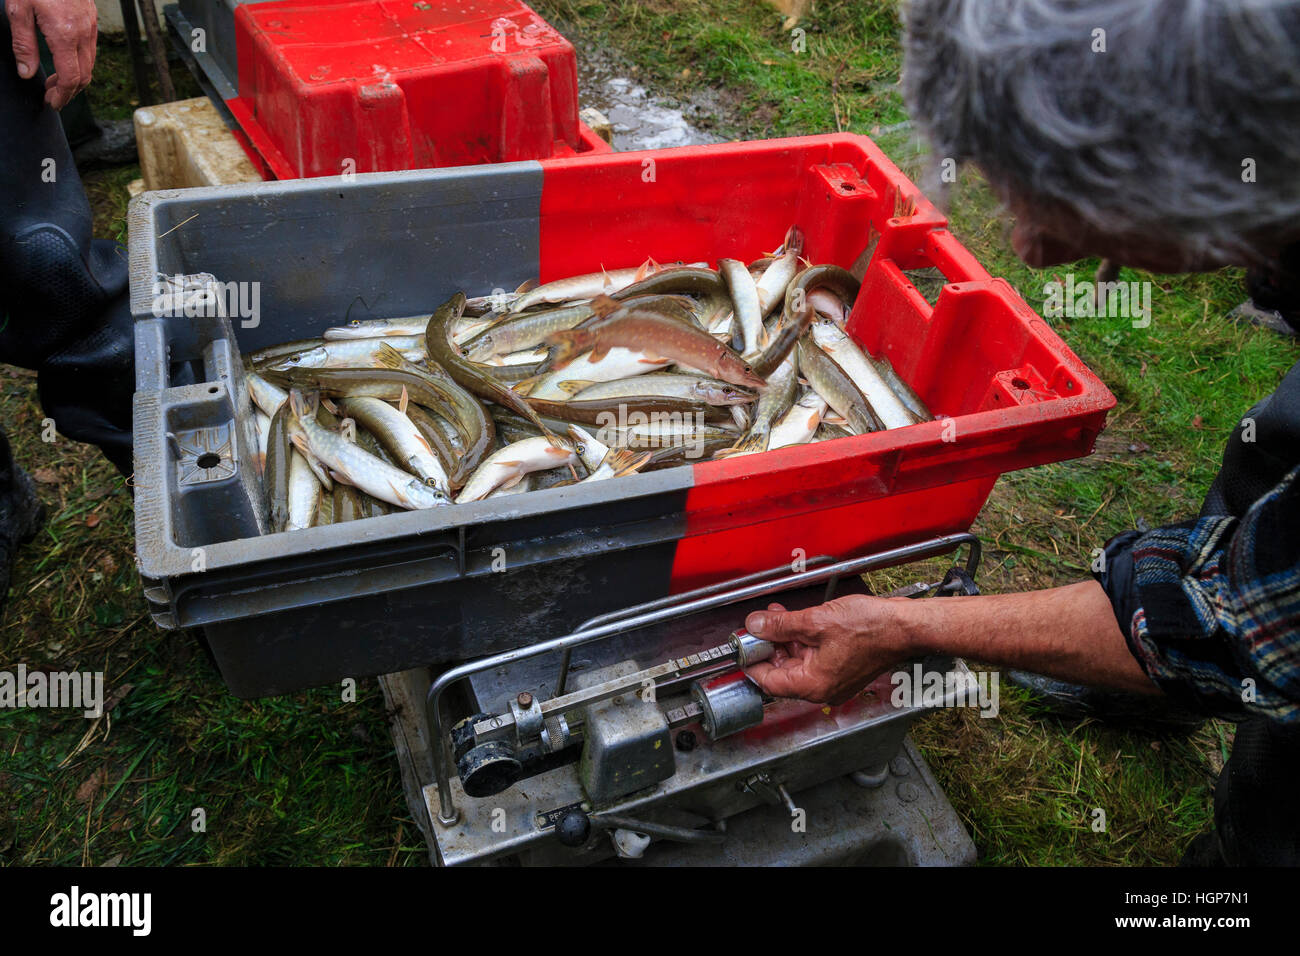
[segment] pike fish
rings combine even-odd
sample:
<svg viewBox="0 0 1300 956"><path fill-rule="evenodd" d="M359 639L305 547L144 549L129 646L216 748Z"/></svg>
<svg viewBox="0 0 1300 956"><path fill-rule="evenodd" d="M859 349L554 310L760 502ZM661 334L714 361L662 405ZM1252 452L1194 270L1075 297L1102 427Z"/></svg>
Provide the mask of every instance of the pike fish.
<svg viewBox="0 0 1300 956"><path fill-rule="evenodd" d="M383 444L398 463L429 484L446 493L450 490L449 475L431 446L415 423L405 414L386 402L373 398L359 397L340 401L340 408L350 417L370 431Z"/></svg>
<svg viewBox="0 0 1300 956"><path fill-rule="evenodd" d="M526 474L574 464L579 460L571 439L546 435L515 442L493 453L473 474L456 499L456 504L480 500L499 487L509 487L521 481Z"/></svg>
<svg viewBox="0 0 1300 956"><path fill-rule="evenodd" d="M344 325L327 328L322 335L325 340L358 339L394 336L415 336L423 334L428 322L428 315L365 320L352 320Z"/></svg>
<svg viewBox="0 0 1300 956"><path fill-rule="evenodd" d="M813 340L855 383L871 408L886 428L904 427L916 423L918 419L893 392L873 362L863 351L842 329L830 322L820 321L814 323L811 330Z"/></svg>
<svg viewBox="0 0 1300 956"><path fill-rule="evenodd" d="M591 361L600 361L614 346L634 349L696 369L733 384L761 390L766 383L752 372L750 364L737 353L702 330L688 326L657 311L639 309L634 300L623 307L615 309L602 319L575 330L553 333L549 340L558 346L554 366L561 368L579 353L590 350Z"/></svg>
<svg viewBox="0 0 1300 956"><path fill-rule="evenodd" d="M764 317L774 310L782 302L788 286L797 272L799 259L803 249L803 235L797 227L791 226L786 235L781 252L766 269L756 283L761 312Z"/></svg>
<svg viewBox="0 0 1300 956"><path fill-rule="evenodd" d="M575 396L594 384L615 381L643 375L664 368L668 363L667 359L651 356L639 350L624 348L611 348L598 358L591 351L560 367L530 380L526 380L515 386L515 391L530 401L562 401Z"/></svg>
<svg viewBox="0 0 1300 956"><path fill-rule="evenodd" d="M287 355L265 364L265 368L271 371L281 371L295 367L329 368L348 367L378 367L377 358L379 348L384 345L394 348L410 359L422 359L425 353L423 335L413 336L392 336L379 338L326 341L315 347Z"/></svg>
<svg viewBox="0 0 1300 956"><path fill-rule="evenodd" d="M430 508L450 503L447 495L425 484L412 475L384 462L363 450L359 445L348 441L340 434L321 427L307 406L301 392L294 390L290 396L292 414L303 432L290 437L296 447L305 454L313 454L327 465L337 480L342 480L383 501L409 509Z"/></svg>
<svg viewBox="0 0 1300 956"><path fill-rule="evenodd" d="M463 311L466 299L462 293L458 293L435 311L426 328L426 344L430 364L438 365L461 387L481 397L510 408L536 424L545 432L545 428L536 414L522 397L478 368L461 354L449 337L448 327Z"/></svg>
<svg viewBox="0 0 1300 956"><path fill-rule="evenodd" d="M611 449L599 441L588 432L576 425L570 425L568 430L570 437L575 443L575 449L588 473L582 482L589 482L624 476L636 472L646 464L651 456L647 453L637 454L628 449Z"/></svg>
<svg viewBox="0 0 1300 956"><path fill-rule="evenodd" d="M731 448L718 453L715 457L748 455L767 450L772 428L794 403L797 389L797 365L794 356L786 358L768 380L768 387L758 401L751 427L744 437Z"/></svg>
<svg viewBox="0 0 1300 956"><path fill-rule="evenodd" d="M769 450L801 444L811 441L817 430L828 407L826 401L812 389L808 389L805 393L780 419L771 429L768 445Z"/></svg>
<svg viewBox="0 0 1300 956"><path fill-rule="evenodd" d="M734 306L734 319L740 333L739 337L742 343L742 354L746 356L755 355L767 342L767 333L763 325L763 313L757 286L751 273L743 263L733 259L720 259L719 269L724 279ZM733 345L736 339L733 335Z"/></svg>
<svg viewBox="0 0 1300 956"><path fill-rule="evenodd" d="M799 340L797 355L800 370L814 390L827 401L828 405L847 421L851 432L861 434L882 430L883 425L870 409L860 391L852 379L811 340L811 333L807 333Z"/></svg>

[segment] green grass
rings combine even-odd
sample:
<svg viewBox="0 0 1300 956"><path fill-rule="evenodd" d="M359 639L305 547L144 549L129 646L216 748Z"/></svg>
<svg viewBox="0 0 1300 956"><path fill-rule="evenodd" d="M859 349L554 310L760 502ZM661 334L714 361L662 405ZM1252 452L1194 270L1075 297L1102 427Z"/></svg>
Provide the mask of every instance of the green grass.
<svg viewBox="0 0 1300 956"><path fill-rule="evenodd" d="M773 8L752 0L616 2L588 3L577 0L547 0L533 7L574 39L579 51L609 46L627 55L656 89L677 92L713 91L723 107L718 131L728 137L760 138L846 130L864 132L905 119L896 84L900 58L898 13L894 2L823 2L797 28L803 35L783 29L783 17Z"/></svg>
<svg viewBox="0 0 1300 956"><path fill-rule="evenodd" d="M0 666L103 669L111 691L130 691L88 737L91 721L57 712L0 712L0 860L13 863L234 864L416 864L425 860L423 844L405 808L379 691L363 681L357 702L345 705L334 687L253 703L228 697L213 666L191 636L158 631L149 620L134 569L130 499L113 472L85 449L65 440L43 444L33 378L24 372L0 373L0 410L21 461L39 477L51 524L18 560L0 651ZM1055 327L1116 394L1118 405L1093 457L1011 474L1000 480L975 529L988 546L981 585L994 593L1077 581L1095 546L1142 521L1154 525L1196 513L1231 426L1300 357L1295 346L1267 332L1235 326L1223 317L1244 297L1239 271L1200 276L1122 276L1156 283L1151 328L1136 331L1124 320L1077 319ZM1228 751L1232 727L1213 721L1187 738L1055 720L1003 681L1000 717L986 721L970 711L939 712L918 724L914 736L974 837L983 862L994 864L1172 864L1192 836L1210 823L1212 783ZM708 3L543 1L532 4L584 49L613 48L655 89L711 98L721 135L747 138L847 130L871 134L905 119L896 88L899 28L894 2L821 3L805 21L807 51L795 54L777 11L755 0ZM1037 308L1043 284L1055 274L1089 278L1095 261L1049 270L1027 269L1010 250L1004 218L978 176L967 173L951 191L951 228L993 274L1005 277ZM124 225L125 184L139 173L132 168L87 176L100 235L119 235ZM132 93L125 59L101 54L95 102L103 115L130 115ZM884 134L881 144L915 179L925 163L906 129ZM207 832L190 827L195 807L206 809ZM1106 811L1106 831L1092 830L1094 807Z"/></svg>

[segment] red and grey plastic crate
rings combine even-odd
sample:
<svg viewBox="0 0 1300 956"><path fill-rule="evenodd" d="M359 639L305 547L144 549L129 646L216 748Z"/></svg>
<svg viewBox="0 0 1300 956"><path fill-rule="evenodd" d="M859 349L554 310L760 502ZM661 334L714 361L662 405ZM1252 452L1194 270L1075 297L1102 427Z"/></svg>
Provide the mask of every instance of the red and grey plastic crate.
<svg viewBox="0 0 1300 956"><path fill-rule="evenodd" d="M558 635L592 615L791 561L796 554L846 557L970 526L1002 472L1089 454L1115 399L1007 282L991 277L947 230L945 220L869 139L833 135L436 170L364 175L144 194L130 208L132 307L137 320L136 471L137 557L154 618L165 627L202 628L231 690L242 697L274 694L332 681L452 661ZM804 230L806 258L849 267L876 241L848 330L870 352L887 358L941 420L893 430L515 496L280 534L265 534L237 410L243 401L239 353L310 335L343 319L426 313L459 289L474 294L644 261L754 259L774 247L792 222ZM155 317L151 304L155 276L199 272L260 286L259 320ZM947 282L933 307L903 273L937 267ZM167 369L175 360L202 363L202 384L170 388ZM201 446L221 461L211 480L194 480L193 457Z"/></svg>
<svg viewBox="0 0 1300 956"><path fill-rule="evenodd" d="M384 0L184 0L166 13L181 49L194 58L215 100L225 104L244 147L266 178L280 179L516 161L609 152L609 146L580 121L574 46L519 0L440 0L436 3Z"/></svg>

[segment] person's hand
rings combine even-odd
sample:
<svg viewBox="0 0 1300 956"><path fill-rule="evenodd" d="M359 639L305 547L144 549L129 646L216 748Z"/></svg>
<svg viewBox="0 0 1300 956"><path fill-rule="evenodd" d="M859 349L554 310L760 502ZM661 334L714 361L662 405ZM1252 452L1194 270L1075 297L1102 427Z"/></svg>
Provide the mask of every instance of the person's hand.
<svg viewBox="0 0 1300 956"><path fill-rule="evenodd" d="M881 674L906 658L894 600L852 594L803 611L789 611L774 603L766 610L748 614L746 628L755 636L778 644L771 659L750 666L746 673L763 690L774 697L799 698L818 703L840 704L846 701Z"/></svg>
<svg viewBox="0 0 1300 956"><path fill-rule="evenodd" d="M5 8L11 28L13 50L20 78L29 79L39 70L37 31L44 37L53 57L54 71L46 79L45 102L57 110L61 109L79 92L89 84L94 67L97 37L97 13L94 0L6 0Z"/></svg>

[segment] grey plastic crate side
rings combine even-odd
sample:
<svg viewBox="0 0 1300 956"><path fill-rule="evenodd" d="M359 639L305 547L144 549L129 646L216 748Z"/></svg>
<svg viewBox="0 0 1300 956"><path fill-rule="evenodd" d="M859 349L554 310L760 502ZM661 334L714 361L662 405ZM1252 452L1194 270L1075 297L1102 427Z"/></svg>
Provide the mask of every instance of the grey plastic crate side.
<svg viewBox="0 0 1300 956"><path fill-rule="evenodd" d="M232 99L238 95L238 75L235 30L232 7L242 0L232 0L232 5L222 2L213 3L208 0L184 0L179 4L169 4L163 8L164 20L174 33L174 41L198 66L211 89L222 101ZM195 49L198 29L202 31L202 49Z"/></svg>
<svg viewBox="0 0 1300 956"><path fill-rule="evenodd" d="M615 562L605 555L591 555L514 569L506 574L486 573L445 584L386 590L329 604L307 605L261 616L254 622L228 621L203 628L228 689L239 697L269 696L334 682L346 676L366 677L416 666L452 663L558 636L571 630L575 621L664 595L669 586L676 541L662 544L621 549Z"/></svg>
<svg viewBox="0 0 1300 956"><path fill-rule="evenodd" d="M133 202L129 215L131 239L132 312L139 318L151 315L151 286L156 274L208 272L223 282L257 282L260 311L256 323L232 315L241 351L307 336L347 319L428 312L458 289L475 295L513 287L538 273L541 164L530 162L495 166L355 175L348 182L336 177L145 193ZM188 359L189 335L179 320L169 320L169 336L177 352Z"/></svg>
<svg viewBox="0 0 1300 956"><path fill-rule="evenodd" d="M142 576L155 586L155 602L168 602L170 626L187 627L251 618L303 606L349 601L360 597L491 576L502 582L529 569L569 560L582 560L615 550L677 543L685 529L685 496L691 485L690 468L678 468L620 479L621 489L606 483L550 489L523 496L371 518L363 522L327 526L193 547L176 544L168 506L137 490L146 507L137 507L137 556Z"/></svg>

